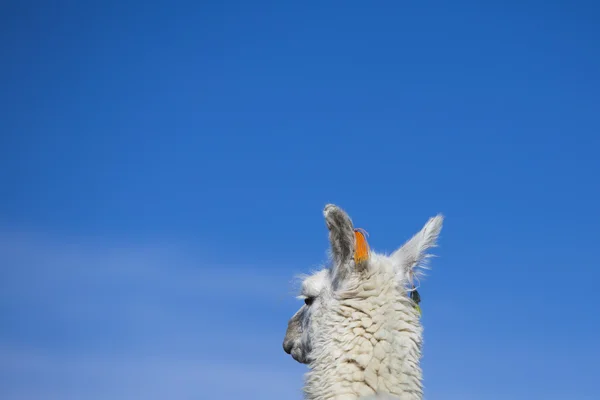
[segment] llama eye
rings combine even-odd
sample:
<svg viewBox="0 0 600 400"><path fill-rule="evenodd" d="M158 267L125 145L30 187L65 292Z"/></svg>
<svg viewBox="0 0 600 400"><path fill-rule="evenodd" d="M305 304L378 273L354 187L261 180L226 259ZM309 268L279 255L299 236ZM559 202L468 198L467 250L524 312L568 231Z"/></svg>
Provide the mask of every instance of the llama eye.
<svg viewBox="0 0 600 400"><path fill-rule="evenodd" d="M304 301L307 306L309 306L313 303L314 299L313 297L306 297Z"/></svg>

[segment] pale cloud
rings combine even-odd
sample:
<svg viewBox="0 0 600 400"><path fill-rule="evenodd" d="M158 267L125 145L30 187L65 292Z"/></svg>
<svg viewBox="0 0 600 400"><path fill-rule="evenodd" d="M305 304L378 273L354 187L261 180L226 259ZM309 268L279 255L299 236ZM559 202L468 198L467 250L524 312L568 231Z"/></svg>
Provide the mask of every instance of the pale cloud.
<svg viewBox="0 0 600 400"><path fill-rule="evenodd" d="M219 266L192 252L174 246L138 245L74 241L32 235L0 233L0 303L3 313L0 328L0 398L5 399L155 399L238 398L251 399L300 398L301 376L305 369L288 358L280 348L292 299L286 271L275 273L271 269L254 266Z"/></svg>
<svg viewBox="0 0 600 400"><path fill-rule="evenodd" d="M39 352L0 348L0 374L4 377L0 393L3 399L21 400L30 399L42 400L53 399L109 399L113 400L128 399L197 399L202 398L237 399L300 399L298 376L294 373L262 364L243 362L235 364L230 363L208 362L191 358L150 357L104 356L89 357L77 355L51 354Z"/></svg>

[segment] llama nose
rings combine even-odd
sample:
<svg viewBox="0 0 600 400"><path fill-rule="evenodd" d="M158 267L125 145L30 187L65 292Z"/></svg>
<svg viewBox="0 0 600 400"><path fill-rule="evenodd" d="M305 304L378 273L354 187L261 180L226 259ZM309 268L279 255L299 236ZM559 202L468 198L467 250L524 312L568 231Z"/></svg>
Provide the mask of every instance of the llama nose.
<svg viewBox="0 0 600 400"><path fill-rule="evenodd" d="M289 354L290 354L293 347L293 345L292 341L284 340L283 344L283 348L286 353Z"/></svg>

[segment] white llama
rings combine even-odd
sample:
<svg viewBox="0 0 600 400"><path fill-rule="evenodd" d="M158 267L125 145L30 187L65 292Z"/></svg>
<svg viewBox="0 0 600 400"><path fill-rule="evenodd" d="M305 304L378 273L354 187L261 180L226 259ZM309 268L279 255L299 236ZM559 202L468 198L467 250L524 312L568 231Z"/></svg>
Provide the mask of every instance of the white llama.
<svg viewBox="0 0 600 400"><path fill-rule="evenodd" d="M358 247L363 246L349 216L335 205L327 205L324 210L331 246L332 266L306 277L303 282L300 297L306 302L289 321L283 345L284 350L296 360L309 366L304 388L305 398L311 400L354 400L365 397L381 399L395 397L404 400L422 400L422 374L419 364L421 355L422 329L418 306L409 296L413 278L429 257L426 251L435 245L442 226L443 217L439 215L429 220L420 232L389 256L367 251L364 259L356 258Z"/></svg>

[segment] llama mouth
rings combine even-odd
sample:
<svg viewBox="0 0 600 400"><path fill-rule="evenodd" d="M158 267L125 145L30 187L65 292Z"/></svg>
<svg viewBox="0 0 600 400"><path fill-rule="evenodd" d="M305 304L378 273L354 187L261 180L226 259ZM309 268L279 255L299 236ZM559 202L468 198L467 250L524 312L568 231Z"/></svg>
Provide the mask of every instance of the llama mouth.
<svg viewBox="0 0 600 400"><path fill-rule="evenodd" d="M283 350L293 358L293 359L302 364L309 364L310 362L309 358L306 355L308 352L300 345L291 340L286 339L283 343Z"/></svg>
<svg viewBox="0 0 600 400"><path fill-rule="evenodd" d="M302 364L309 364L310 360L306 357L304 352L299 348L295 346L294 347L287 349L286 348L286 353L290 354L293 359L298 362Z"/></svg>
<svg viewBox="0 0 600 400"><path fill-rule="evenodd" d="M309 359L302 354L302 352L296 351L292 351L291 355L293 359L302 364L308 364L310 363Z"/></svg>

